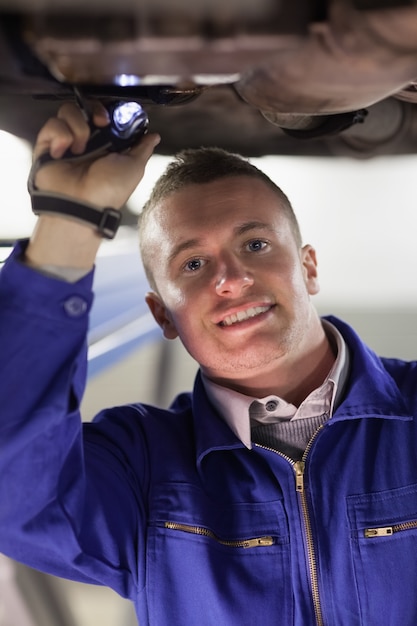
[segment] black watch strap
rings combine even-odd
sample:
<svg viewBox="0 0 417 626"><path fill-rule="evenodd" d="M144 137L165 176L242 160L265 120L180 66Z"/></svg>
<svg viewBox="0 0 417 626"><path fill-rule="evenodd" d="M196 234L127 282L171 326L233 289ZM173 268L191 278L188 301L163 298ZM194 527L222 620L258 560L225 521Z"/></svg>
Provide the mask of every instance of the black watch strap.
<svg viewBox="0 0 417 626"><path fill-rule="evenodd" d="M32 207L33 212L37 215L47 214L64 215L81 222L87 224L96 230L98 234L107 239L114 239L121 221L121 212L111 207L99 208L92 204L80 202L67 196L61 194L48 192L39 190L34 183L34 179L37 171L45 161L42 156L35 161L30 172L28 182L28 190L31 197Z"/></svg>
<svg viewBox="0 0 417 626"><path fill-rule="evenodd" d="M31 195L32 205L32 210L36 215L47 214L55 214L64 215L79 221L84 222L94 227L101 236L107 239L113 239L117 232L121 219L121 212L109 206L103 209L98 209L91 205L84 204L60 195L56 195L37 191Z"/></svg>

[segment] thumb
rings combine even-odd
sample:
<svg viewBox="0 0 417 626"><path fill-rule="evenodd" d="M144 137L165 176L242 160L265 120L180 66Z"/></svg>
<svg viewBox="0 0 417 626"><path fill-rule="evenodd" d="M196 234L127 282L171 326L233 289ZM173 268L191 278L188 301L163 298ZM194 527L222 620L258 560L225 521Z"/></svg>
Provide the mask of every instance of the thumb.
<svg viewBox="0 0 417 626"><path fill-rule="evenodd" d="M155 148L160 143L161 139L160 135L156 133L150 133L143 136L138 143L133 146L128 154L136 160L144 167L149 159L152 155Z"/></svg>

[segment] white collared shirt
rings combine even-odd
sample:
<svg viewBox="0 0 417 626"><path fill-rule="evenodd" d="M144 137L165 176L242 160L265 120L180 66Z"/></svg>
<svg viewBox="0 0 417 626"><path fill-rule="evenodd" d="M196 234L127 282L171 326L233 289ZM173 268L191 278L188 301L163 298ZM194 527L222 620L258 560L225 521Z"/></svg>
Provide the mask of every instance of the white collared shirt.
<svg viewBox="0 0 417 626"><path fill-rule="evenodd" d="M331 417L344 389L349 367L349 354L343 337L334 325L325 320L322 320L323 327L328 335L334 338L337 352L334 364L321 386L311 392L298 408L294 405L277 396L272 395L261 398L254 398L225 387L218 385L203 375L203 382L207 393L212 403L231 429L247 448L252 449L251 430L251 421L265 424L283 420L295 420L318 416L326 413ZM266 416L259 417L250 412L250 407L254 401L262 403L266 408Z"/></svg>

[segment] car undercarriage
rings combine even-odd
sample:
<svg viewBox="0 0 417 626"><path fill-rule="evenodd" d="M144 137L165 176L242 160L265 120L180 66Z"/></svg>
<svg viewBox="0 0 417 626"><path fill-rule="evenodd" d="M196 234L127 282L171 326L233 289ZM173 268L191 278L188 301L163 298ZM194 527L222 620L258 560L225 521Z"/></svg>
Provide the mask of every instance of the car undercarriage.
<svg viewBox="0 0 417 626"><path fill-rule="evenodd" d="M33 142L41 123L55 111L61 101L74 99L74 85L87 98L97 98L103 101L136 100L146 108L152 129L163 136L158 152L169 155L184 147L215 145L250 156L266 154L369 157L377 155L415 153L417 145L417 3L382 0L302 0L292 3L275 0L265 0L255 3L244 0L208 0L189 3L185 0L120 0L116 3L96 0L0 0L0 128Z"/></svg>

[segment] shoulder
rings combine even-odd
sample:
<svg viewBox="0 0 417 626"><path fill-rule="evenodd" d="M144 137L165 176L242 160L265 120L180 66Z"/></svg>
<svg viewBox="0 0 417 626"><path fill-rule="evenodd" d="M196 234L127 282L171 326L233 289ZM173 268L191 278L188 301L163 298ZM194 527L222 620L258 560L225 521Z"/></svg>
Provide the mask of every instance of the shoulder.
<svg viewBox="0 0 417 626"><path fill-rule="evenodd" d="M115 470L124 475L134 475L141 484L149 484L169 480L178 467L191 469L195 464L195 442L193 417L191 407L191 394L183 394L176 401L174 406L168 409L142 404L134 404L110 408L102 412L90 423L84 425L84 444L86 455L89 459L100 458L100 462L110 463Z"/></svg>
<svg viewBox="0 0 417 626"><path fill-rule="evenodd" d="M137 403L109 408L104 410L97 415L91 423L85 424L84 428L87 438L94 438L107 439L117 443L126 449L132 446L136 447L142 442L148 443L163 438L170 437L171 441L175 437L184 437L192 426L192 393L183 393L175 399L174 403L168 409L146 404Z"/></svg>

